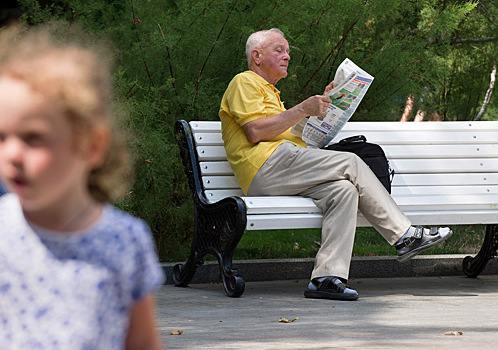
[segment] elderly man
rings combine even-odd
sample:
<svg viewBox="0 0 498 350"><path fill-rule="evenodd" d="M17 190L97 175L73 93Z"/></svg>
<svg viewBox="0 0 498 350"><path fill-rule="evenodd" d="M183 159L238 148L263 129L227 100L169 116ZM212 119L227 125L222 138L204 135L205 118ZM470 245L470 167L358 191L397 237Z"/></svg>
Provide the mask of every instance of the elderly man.
<svg viewBox="0 0 498 350"><path fill-rule="evenodd" d="M362 213L382 236L397 249L401 261L408 259L451 236L452 232L449 228L437 228L427 229L411 226L411 222L403 213L370 169L359 157L350 153L308 148L300 138L290 132L290 128L304 117L325 114L331 99L324 95L315 95L287 110L280 99L280 92L274 87L279 80L286 77L290 58L289 45L283 34L278 28L253 33L247 40L246 49L249 70L236 75L230 83L222 99L219 115L222 122L222 133L227 156L236 177L244 193L250 196L277 195L298 195L310 197L323 212L322 243L316 257L310 283L304 293L305 297L347 300L358 300L358 293L347 285L358 210ZM330 83L326 91L333 87Z"/></svg>

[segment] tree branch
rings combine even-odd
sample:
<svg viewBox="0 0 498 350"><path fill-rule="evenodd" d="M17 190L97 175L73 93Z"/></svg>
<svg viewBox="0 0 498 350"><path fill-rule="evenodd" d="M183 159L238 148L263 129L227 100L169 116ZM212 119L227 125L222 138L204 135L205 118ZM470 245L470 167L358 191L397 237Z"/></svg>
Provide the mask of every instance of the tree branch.
<svg viewBox="0 0 498 350"><path fill-rule="evenodd" d="M196 84L196 88L194 98L193 100L195 105L195 102L199 88L200 81L202 77L202 74L213 51L220 38L223 31L229 19L237 4L238 0L236 1L235 1L222 26L215 41L212 46L209 53L208 54L205 59L198 76Z"/></svg>
<svg viewBox="0 0 498 350"><path fill-rule="evenodd" d="M460 44L472 44L486 42L498 40L498 37L494 36L494 37L481 38L469 39L456 39L451 41L450 43L451 45Z"/></svg>
<svg viewBox="0 0 498 350"><path fill-rule="evenodd" d="M336 48L340 46L343 41L345 41L351 30L352 30L359 20L360 19L356 19L352 24L346 31L342 36L342 37L339 41L331 50L328 54L322 61L318 68L314 71L310 77L303 86L300 90L302 93L305 89L314 78L318 72L330 58L336 49Z"/></svg>
<svg viewBox="0 0 498 350"><path fill-rule="evenodd" d="M488 11L486 7L482 4L482 1L479 1L478 4L478 9L486 18L491 24L496 24L493 19L496 19L496 17Z"/></svg>
<svg viewBox="0 0 498 350"><path fill-rule="evenodd" d="M267 15L266 18L262 19L262 22L258 25L260 26L255 26L255 28L258 28L262 30L267 26L266 23L268 21L275 10L280 4L281 0L277 0L274 5L272 9L267 11Z"/></svg>
<svg viewBox="0 0 498 350"><path fill-rule="evenodd" d="M172 50L174 51L179 44L180 44L183 39L184 35L189 32L189 30L195 23L212 4L215 1L213 0L211 2L204 7L194 19L186 28L186 30L184 30L184 32L179 38L176 43L172 46ZM193 6L188 12L184 14L182 10L183 17L185 17L195 10ZM169 30L173 32L177 31L178 27L176 26L172 28Z"/></svg>
<svg viewBox="0 0 498 350"><path fill-rule="evenodd" d="M329 0L323 7L323 9L321 13L317 17L312 20L310 24L305 27L304 28L302 31L295 36L294 40L296 40L304 33L309 29L311 29L313 25L315 22L319 22L324 14L326 14L333 6L329 4Z"/></svg>
<svg viewBox="0 0 498 350"><path fill-rule="evenodd" d="M271 26L274 23L278 23L285 17L294 12L301 7L305 5L305 3L301 3L301 4L297 6L292 10L284 14L280 17L271 22Z"/></svg>
<svg viewBox="0 0 498 350"><path fill-rule="evenodd" d="M139 47L142 58L146 71L147 74L152 86L154 87L155 85L153 81L152 76L147 63L143 49L140 37L138 33L136 24L141 22L141 20L137 19L135 16L133 1L131 0L130 3L131 8L132 12L132 22L135 33Z"/></svg>
<svg viewBox="0 0 498 350"><path fill-rule="evenodd" d="M166 38L163 32L161 25L158 22L158 26L159 28L165 44L166 50L166 59L168 62L169 69L170 71L170 75L172 79L172 84L175 91L175 94L178 94L176 87L175 77L173 69L171 62L171 59L169 47L167 44Z"/></svg>

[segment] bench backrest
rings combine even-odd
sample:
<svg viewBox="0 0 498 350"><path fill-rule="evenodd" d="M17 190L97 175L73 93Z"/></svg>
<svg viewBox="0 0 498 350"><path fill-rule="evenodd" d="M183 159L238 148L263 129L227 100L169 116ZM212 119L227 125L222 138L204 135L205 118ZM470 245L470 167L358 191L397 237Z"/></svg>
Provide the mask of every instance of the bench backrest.
<svg viewBox="0 0 498 350"><path fill-rule="evenodd" d="M365 135L369 142L380 144L383 148L395 173L392 189L392 196L404 211L425 210L485 210L498 212L498 122L462 122L430 122L410 123L394 122L348 122L335 140L355 135ZM227 159L221 135L221 122L190 122L197 150L205 195L212 203L229 196L244 196L234 176Z"/></svg>

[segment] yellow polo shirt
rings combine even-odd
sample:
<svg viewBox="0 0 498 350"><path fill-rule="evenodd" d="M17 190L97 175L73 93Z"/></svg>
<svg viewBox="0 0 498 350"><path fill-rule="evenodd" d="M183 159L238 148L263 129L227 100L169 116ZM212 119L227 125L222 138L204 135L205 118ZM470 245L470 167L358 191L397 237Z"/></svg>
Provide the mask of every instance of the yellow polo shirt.
<svg viewBox="0 0 498 350"><path fill-rule="evenodd" d="M300 147L307 147L301 138L291 133L290 129L268 141L263 141L255 144L248 141L242 126L251 121L276 115L286 110L280 99L280 92L263 78L253 71L245 71L235 76L230 83L222 99L219 114L222 124L222 135L228 160L242 190L246 195L253 178L264 163L279 145L285 142L290 142Z"/></svg>

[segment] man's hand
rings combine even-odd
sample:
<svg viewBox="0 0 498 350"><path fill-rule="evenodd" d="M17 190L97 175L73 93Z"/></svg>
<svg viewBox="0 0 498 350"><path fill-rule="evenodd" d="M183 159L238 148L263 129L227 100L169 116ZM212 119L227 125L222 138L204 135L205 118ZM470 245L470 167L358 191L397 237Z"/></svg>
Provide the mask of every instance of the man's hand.
<svg viewBox="0 0 498 350"><path fill-rule="evenodd" d="M327 109L331 102L331 100L328 96L322 95L316 95L312 96L299 104L297 107L307 116L321 116L326 114Z"/></svg>
<svg viewBox="0 0 498 350"><path fill-rule="evenodd" d="M324 95L328 94L334 87L334 85L333 81L325 88Z"/></svg>

